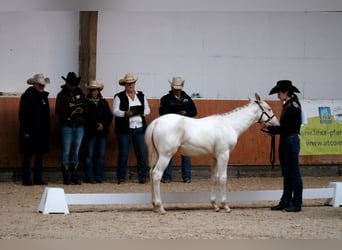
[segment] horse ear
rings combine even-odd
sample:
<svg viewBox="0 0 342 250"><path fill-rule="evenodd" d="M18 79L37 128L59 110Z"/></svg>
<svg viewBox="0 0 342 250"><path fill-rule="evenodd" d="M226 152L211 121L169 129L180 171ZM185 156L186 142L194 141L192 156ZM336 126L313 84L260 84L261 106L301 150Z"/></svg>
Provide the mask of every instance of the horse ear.
<svg viewBox="0 0 342 250"><path fill-rule="evenodd" d="M259 94L257 93L255 93L255 97L257 101L261 101L261 98Z"/></svg>

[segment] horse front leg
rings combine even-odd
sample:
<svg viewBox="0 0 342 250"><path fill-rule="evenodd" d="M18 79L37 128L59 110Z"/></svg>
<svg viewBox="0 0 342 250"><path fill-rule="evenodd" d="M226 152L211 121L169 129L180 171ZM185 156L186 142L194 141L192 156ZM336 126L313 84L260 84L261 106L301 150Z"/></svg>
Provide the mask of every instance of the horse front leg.
<svg viewBox="0 0 342 250"><path fill-rule="evenodd" d="M211 169L211 187L210 202L212 206L214 209L214 211L218 212L220 209L216 201L216 188L218 181L217 163L217 160L215 159L213 159Z"/></svg>
<svg viewBox="0 0 342 250"><path fill-rule="evenodd" d="M227 202L226 185L227 181L227 177L222 177L220 178L221 194L221 206L227 213L231 212L231 210Z"/></svg>
<svg viewBox="0 0 342 250"><path fill-rule="evenodd" d="M228 204L227 203L227 195L226 191L227 185L227 166L229 155L228 153L228 157L224 157L220 160L219 160L217 168L218 168L219 180L220 189L221 197L221 205L224 210L228 213L231 212L231 211Z"/></svg>

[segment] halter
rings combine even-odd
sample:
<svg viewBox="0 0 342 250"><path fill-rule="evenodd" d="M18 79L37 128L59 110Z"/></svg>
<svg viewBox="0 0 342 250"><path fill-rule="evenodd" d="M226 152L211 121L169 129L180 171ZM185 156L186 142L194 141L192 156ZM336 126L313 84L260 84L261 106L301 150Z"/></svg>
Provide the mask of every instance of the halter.
<svg viewBox="0 0 342 250"><path fill-rule="evenodd" d="M260 130L263 132L268 133L271 137L271 142L270 157L270 161L272 169L274 169L275 157L275 136L274 134L270 134L269 131L262 129ZM265 111L263 107L262 107L258 101L255 101L258 105L262 111L262 113L258 121L258 123L262 123L261 122L263 115L266 115L268 119L264 122L267 122L271 120L275 115L274 114L271 116L266 112Z"/></svg>
<svg viewBox="0 0 342 250"><path fill-rule="evenodd" d="M255 101L255 104L256 102L262 111L262 114L261 114L259 119L257 123L261 123L262 121L263 114L264 115L266 115L268 119L265 121L266 123L271 120L274 116L274 114L271 116L267 113L263 107L263 105L262 107L258 101Z"/></svg>

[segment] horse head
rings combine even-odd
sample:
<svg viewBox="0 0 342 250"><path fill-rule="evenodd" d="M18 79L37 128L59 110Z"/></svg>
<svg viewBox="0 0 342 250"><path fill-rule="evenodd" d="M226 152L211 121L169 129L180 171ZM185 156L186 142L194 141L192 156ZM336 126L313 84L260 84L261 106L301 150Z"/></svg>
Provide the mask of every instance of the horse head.
<svg viewBox="0 0 342 250"><path fill-rule="evenodd" d="M270 106L262 99L258 93L255 93L255 99L249 98L251 102L253 102L257 104L260 109L259 110L260 115L258 121L256 122L260 123L264 123L267 125L279 125L279 122L277 118L274 114Z"/></svg>

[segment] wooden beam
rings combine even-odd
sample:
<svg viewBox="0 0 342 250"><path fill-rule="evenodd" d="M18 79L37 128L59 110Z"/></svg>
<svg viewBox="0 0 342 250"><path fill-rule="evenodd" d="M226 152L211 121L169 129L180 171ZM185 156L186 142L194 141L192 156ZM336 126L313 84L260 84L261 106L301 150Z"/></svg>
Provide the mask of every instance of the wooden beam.
<svg viewBox="0 0 342 250"><path fill-rule="evenodd" d="M96 63L97 41L97 33L98 11L80 11L80 36L79 59L79 74L81 77L81 88L84 89L84 85L90 80L96 79Z"/></svg>

